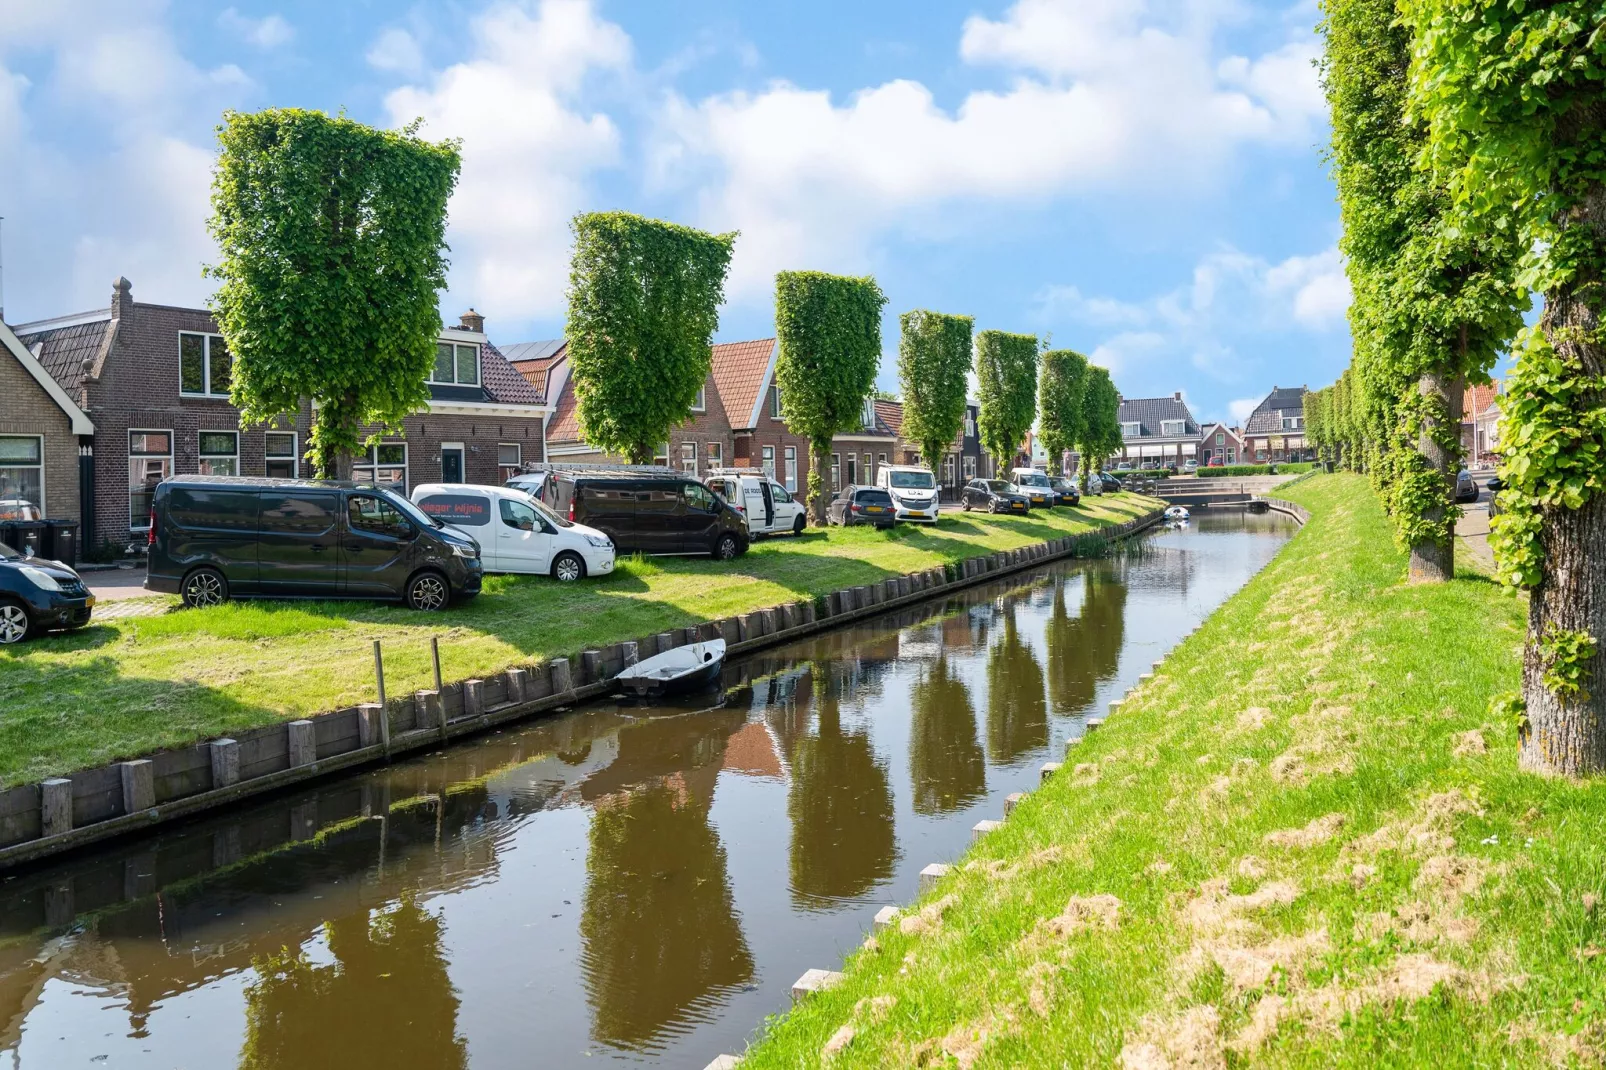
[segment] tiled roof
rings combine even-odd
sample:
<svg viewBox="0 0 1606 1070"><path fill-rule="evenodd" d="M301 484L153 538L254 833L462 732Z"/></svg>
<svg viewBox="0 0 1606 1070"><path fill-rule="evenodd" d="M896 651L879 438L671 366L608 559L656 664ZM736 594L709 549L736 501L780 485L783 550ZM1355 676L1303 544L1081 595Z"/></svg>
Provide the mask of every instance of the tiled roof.
<svg viewBox="0 0 1606 1070"><path fill-rule="evenodd" d="M481 350L481 373L482 385L492 401L505 404L517 404L540 405L544 400L540 391L523 375L512 366L502 352L488 340Z"/></svg>
<svg viewBox="0 0 1606 1070"><path fill-rule="evenodd" d="M1218 432L1222 432L1234 439L1241 441L1242 434L1239 429L1221 422L1215 422L1202 426L1201 438L1209 438Z"/></svg>
<svg viewBox="0 0 1606 1070"><path fill-rule="evenodd" d="M517 371L521 373L543 397L547 391L547 374L550 368L560 360L566 351L566 341L562 339L518 343L502 348L503 354Z"/></svg>
<svg viewBox="0 0 1606 1070"><path fill-rule="evenodd" d="M875 411L878 423L885 424L891 433L895 435L901 435L901 427L903 419L903 404L899 401L877 399L874 403Z"/></svg>
<svg viewBox="0 0 1606 1070"><path fill-rule="evenodd" d="M1244 429L1245 434L1279 432L1283 430L1280 414L1303 417L1303 398L1306 391L1304 386L1290 388L1274 387L1272 392L1257 407L1246 422Z"/></svg>
<svg viewBox="0 0 1606 1070"><path fill-rule="evenodd" d="M45 324L39 325L43 329L27 334L18 331L18 336L25 348L34 351L37 345L40 363L62 387L70 392L77 390L82 372L82 362L86 359L95 360L113 326L109 314L103 319L57 328L50 328Z"/></svg>
<svg viewBox="0 0 1606 1070"><path fill-rule="evenodd" d="M576 408L576 400L572 375L565 378L546 427L546 436L549 443L575 443L583 441L579 432Z"/></svg>
<svg viewBox="0 0 1606 1070"><path fill-rule="evenodd" d="M1122 424L1137 422L1140 426L1140 437L1199 438L1200 429L1184 401L1175 397L1140 399L1121 399L1118 418ZM1185 421L1182 435L1162 435L1162 421L1181 420Z"/></svg>
<svg viewBox="0 0 1606 1070"><path fill-rule="evenodd" d="M775 345L775 338L717 344L712 347L711 373L715 389L733 429L744 429L750 426L752 414L765 380Z"/></svg>
<svg viewBox="0 0 1606 1070"><path fill-rule="evenodd" d="M1463 421L1470 421L1486 412L1490 406L1498 401L1500 391L1498 382L1494 384L1471 386L1466 389L1463 401Z"/></svg>

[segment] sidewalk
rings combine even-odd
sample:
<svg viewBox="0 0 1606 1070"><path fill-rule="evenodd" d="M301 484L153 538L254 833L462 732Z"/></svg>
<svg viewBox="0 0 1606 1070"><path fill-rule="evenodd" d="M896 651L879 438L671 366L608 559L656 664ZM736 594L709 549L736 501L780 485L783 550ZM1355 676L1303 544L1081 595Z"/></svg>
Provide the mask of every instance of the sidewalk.
<svg viewBox="0 0 1606 1070"><path fill-rule="evenodd" d="M1492 573L1495 568L1494 558L1488 542L1488 536L1490 532L1488 490L1480 490L1480 501L1464 506L1462 514L1456 524L1456 534L1462 550L1483 570Z"/></svg>
<svg viewBox="0 0 1606 1070"><path fill-rule="evenodd" d="M146 570L140 567L131 569L88 569L80 571L80 575L98 602L92 618L97 621L156 615L164 612L173 604L171 596L150 593L143 588Z"/></svg>

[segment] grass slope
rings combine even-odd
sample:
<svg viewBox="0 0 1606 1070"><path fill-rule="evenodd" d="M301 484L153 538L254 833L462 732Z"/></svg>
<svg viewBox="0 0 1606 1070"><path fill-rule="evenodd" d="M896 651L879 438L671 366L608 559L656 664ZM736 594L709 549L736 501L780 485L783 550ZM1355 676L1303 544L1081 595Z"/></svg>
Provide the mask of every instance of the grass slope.
<svg viewBox="0 0 1606 1070"><path fill-rule="evenodd" d="M0 783L6 786L375 698L371 640L383 639L388 692L398 696L432 684L428 639L440 636L444 679L458 680L789 601L973 556L1097 529L1137 516L1159 504L1135 494L1091 497L1081 509L1058 509L1026 517L947 515L937 529L904 525L887 534L867 528L835 529L763 541L732 564L693 558L629 559L612 576L567 586L538 577L490 576L482 596L439 617L371 603L249 602L114 622L0 651Z"/></svg>
<svg viewBox="0 0 1606 1070"><path fill-rule="evenodd" d="M773 1022L743 1069L820 1065L1114 1066L1118 1067L1596 1065L1606 1048L1606 958L1598 903L1606 890L1606 785L1548 781L1516 773L1514 728L1488 722L1489 698L1516 686L1525 604L1471 569L1443 587L1409 586L1377 502L1359 477L1315 476L1287 492L1315 515L1282 554L1165 662L1101 730L1073 749L1062 771L980 844L922 904L852 957L845 982Z"/></svg>

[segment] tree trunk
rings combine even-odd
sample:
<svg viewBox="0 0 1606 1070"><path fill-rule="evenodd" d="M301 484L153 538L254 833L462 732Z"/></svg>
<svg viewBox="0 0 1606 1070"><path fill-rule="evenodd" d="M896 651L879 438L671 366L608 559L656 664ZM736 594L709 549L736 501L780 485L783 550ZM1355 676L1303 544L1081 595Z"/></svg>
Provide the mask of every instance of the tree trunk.
<svg viewBox="0 0 1606 1070"><path fill-rule="evenodd" d="M823 447L817 442L813 443L814 449L809 485L810 496L809 505L814 524L823 528L826 524L826 508L831 492L830 479L830 445L828 439Z"/></svg>
<svg viewBox="0 0 1606 1070"><path fill-rule="evenodd" d="M1454 533L1439 540L1413 545L1410 550L1409 577L1412 582L1448 582L1454 575ZM1455 426L1458 439L1464 389L1461 378L1428 372L1419 379L1418 390L1423 396L1435 399L1449 422ZM1434 422L1430 421L1419 432L1418 449L1430 467L1448 487L1452 487L1459 468L1458 450L1447 450L1433 439ZM1444 519L1447 511L1454 507L1441 504L1428 508L1425 519L1436 522Z"/></svg>
<svg viewBox="0 0 1606 1070"><path fill-rule="evenodd" d="M1576 510L1550 506L1541 510L1544 571L1540 584L1530 593L1529 623L1523 658L1522 689L1528 725L1520 739L1519 768L1530 771L1576 777L1606 772L1606 497L1596 491ZM1566 289L1547 293L1540 326L1565 366L1596 379L1606 374L1606 345L1602 345L1601 307L1601 280L1584 275ZM1538 643L1551 627L1591 635L1596 645L1581 692L1558 697L1543 682L1546 666ZM1571 227L1587 228L1592 249L1606 247L1606 186L1596 185L1567 222ZM1575 404L1575 417L1606 405L1606 395L1596 392L1582 395Z"/></svg>

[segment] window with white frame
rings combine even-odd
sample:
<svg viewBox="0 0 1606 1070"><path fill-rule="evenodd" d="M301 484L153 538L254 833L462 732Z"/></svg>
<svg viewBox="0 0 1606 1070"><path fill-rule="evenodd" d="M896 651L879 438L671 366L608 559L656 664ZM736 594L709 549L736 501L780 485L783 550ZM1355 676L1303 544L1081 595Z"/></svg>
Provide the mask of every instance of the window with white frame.
<svg viewBox="0 0 1606 1070"><path fill-rule="evenodd" d="M1225 432L1218 432L1215 437L1216 445L1222 445L1225 443Z"/></svg>
<svg viewBox="0 0 1606 1070"><path fill-rule="evenodd" d="M967 410L964 422L964 435L968 438L976 438L976 424L973 415Z"/></svg>
<svg viewBox="0 0 1606 1070"><path fill-rule="evenodd" d="M831 456L831 462L830 481L833 494L839 491L842 487L841 478L841 473L840 454L834 453Z"/></svg>
<svg viewBox="0 0 1606 1070"><path fill-rule="evenodd" d="M299 474L299 459L297 449L297 436L295 432L268 431L265 436L264 452L265 456L265 476L272 478L297 478Z"/></svg>
<svg viewBox="0 0 1606 1070"><path fill-rule="evenodd" d="M45 511L43 464L43 436L0 436L0 520L34 520L43 518Z"/></svg>
<svg viewBox="0 0 1606 1070"><path fill-rule="evenodd" d="M846 466L844 474L847 485L858 485L859 481L858 464L858 454L849 452L846 456Z"/></svg>
<svg viewBox="0 0 1606 1070"><path fill-rule="evenodd" d="M1169 436L1180 436L1186 433L1186 420L1164 420L1162 423L1162 435Z"/></svg>
<svg viewBox="0 0 1606 1070"><path fill-rule="evenodd" d="M865 399L862 415L862 426L866 429L874 429L876 425L876 416L873 396Z"/></svg>
<svg viewBox="0 0 1606 1070"><path fill-rule="evenodd" d="M500 443L497 448L498 452L498 458L499 478L504 482L517 476L522 470L522 456L521 443Z"/></svg>
<svg viewBox="0 0 1606 1070"><path fill-rule="evenodd" d="M707 462L710 469L722 467L723 463L722 442L709 442L707 445Z"/></svg>
<svg viewBox="0 0 1606 1070"><path fill-rule="evenodd" d="M156 485L173 474L172 461L172 432L168 430L129 430L130 511L129 518L131 531L149 529L149 516Z"/></svg>
<svg viewBox="0 0 1606 1070"><path fill-rule="evenodd" d="M670 447L668 441L660 444L655 451L653 463L664 468L669 466Z"/></svg>
<svg viewBox="0 0 1606 1070"><path fill-rule="evenodd" d="M682 443L680 450L681 469L684 473L695 478L697 476L698 468L697 448L694 442Z"/></svg>
<svg viewBox="0 0 1606 1070"><path fill-rule="evenodd" d="M199 475L239 476L239 436L237 432L225 431L199 431L198 438Z"/></svg>
<svg viewBox="0 0 1606 1070"><path fill-rule="evenodd" d="M215 334L180 332L179 337L180 363L180 393L184 395L207 397L228 397L232 378L232 357L222 336Z"/></svg>
<svg viewBox="0 0 1606 1070"><path fill-rule="evenodd" d="M706 412L706 384L698 389L696 396L691 406L691 411L696 412Z"/></svg>
<svg viewBox="0 0 1606 1070"><path fill-rule="evenodd" d="M977 478L977 458L973 455L965 455L962 460L963 477L967 482Z"/></svg>
<svg viewBox="0 0 1606 1070"><path fill-rule="evenodd" d="M769 413L772 419L780 419L782 415L781 400L781 393L779 387L772 385L769 392Z"/></svg>
<svg viewBox="0 0 1606 1070"><path fill-rule="evenodd" d="M774 446L768 445L761 447L761 458L763 470L768 478L772 480L776 479L776 455Z"/></svg>
<svg viewBox="0 0 1606 1070"><path fill-rule="evenodd" d="M1281 428L1284 430L1298 430L1302 425L1302 418L1295 416L1282 416L1281 421Z"/></svg>
<svg viewBox="0 0 1606 1070"><path fill-rule="evenodd" d="M1131 422L1121 422L1121 432L1124 438L1139 437L1141 434L1141 422L1133 421Z"/></svg>
<svg viewBox="0 0 1606 1070"><path fill-rule="evenodd" d="M441 385L480 385L479 355L479 346L472 344L439 342L437 346L437 356L429 382Z"/></svg>
<svg viewBox="0 0 1606 1070"><path fill-rule="evenodd" d="M403 443L381 443L370 448L353 464L353 478L360 482L367 482L394 490L405 495L408 487L408 464L407 445Z"/></svg>
<svg viewBox="0 0 1606 1070"><path fill-rule="evenodd" d="M798 490L798 461L796 447L788 446L784 448L785 476L783 484L788 492L796 494Z"/></svg>

